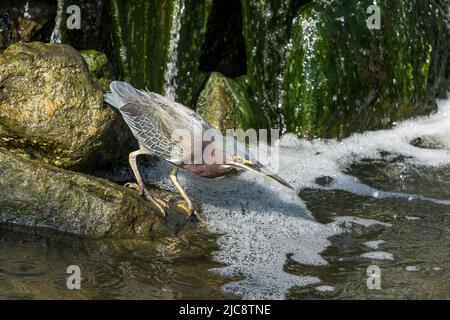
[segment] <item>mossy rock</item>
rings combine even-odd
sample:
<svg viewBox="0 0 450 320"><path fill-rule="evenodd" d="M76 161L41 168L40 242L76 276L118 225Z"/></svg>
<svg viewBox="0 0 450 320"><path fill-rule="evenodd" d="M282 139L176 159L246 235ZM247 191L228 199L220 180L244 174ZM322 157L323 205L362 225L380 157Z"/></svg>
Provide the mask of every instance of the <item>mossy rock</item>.
<svg viewBox="0 0 450 320"><path fill-rule="evenodd" d="M444 1L430 2L426 0L413 0L385 1L379 4L381 11L381 30L370 30L367 26L367 8L374 4L371 0L301 1L273 1L269 0L251 1L242 0L243 31L247 52L248 76L254 86L255 98L262 111L269 112L286 131L307 137L344 137L354 132L389 127L396 121L413 116L426 114L435 110L435 97L448 89L448 82L444 82L449 75L448 63L449 59L448 4L444 5Z"/></svg>
<svg viewBox="0 0 450 320"><path fill-rule="evenodd" d="M124 160L136 143L130 131L119 115L104 103L102 90L94 83L84 60L76 50L67 45L35 43L19 43L11 45L0 56L0 145L6 146L13 150L23 151L33 157L63 168L93 168L113 164Z"/></svg>
<svg viewBox="0 0 450 320"><path fill-rule="evenodd" d="M88 66L89 71L93 77L93 80L105 91L109 91L109 86L112 80L112 70L111 65L107 57L104 53L99 52L95 50L83 50L79 52L83 58L86 62Z"/></svg>
<svg viewBox="0 0 450 320"><path fill-rule="evenodd" d="M213 127L224 133L229 129L243 129L256 128L264 126L260 124L266 119L258 117L256 114L252 99L252 91L248 80L246 76L242 76L234 79L230 79L219 73L212 72L197 102L197 112L203 116Z"/></svg>
<svg viewBox="0 0 450 320"><path fill-rule="evenodd" d="M292 21L299 6L306 1L290 0L263 0L255 1L241 0L241 8L243 19L242 26L247 55L247 73L254 87L255 99L258 105L260 113L264 113L271 121L270 127L275 127L279 122L278 118L283 95L283 75L285 62L290 40Z"/></svg>
<svg viewBox="0 0 450 320"><path fill-rule="evenodd" d="M435 98L444 79L449 46L445 21L442 11L435 5L425 0L383 2L379 4L381 11L381 30L370 30L367 26L367 8L374 3L370 1L323 1L314 1L300 9L294 23L291 48L285 70L283 113L287 130L303 136L326 137L344 137L354 132L389 127L396 121L413 116L427 114L435 109Z"/></svg>
<svg viewBox="0 0 450 320"><path fill-rule="evenodd" d="M0 214L0 223L46 228L73 234L97 237L104 236L129 237L140 236L154 236L172 234L181 230L186 223L185 216L182 212L170 209L169 214L171 221L164 219L160 211L149 202L140 197L137 192L117 185L106 180L57 168L22 156L16 155L0 147L0 198L1 207ZM180 198L169 193L160 191L160 196L170 199L180 200Z"/></svg>

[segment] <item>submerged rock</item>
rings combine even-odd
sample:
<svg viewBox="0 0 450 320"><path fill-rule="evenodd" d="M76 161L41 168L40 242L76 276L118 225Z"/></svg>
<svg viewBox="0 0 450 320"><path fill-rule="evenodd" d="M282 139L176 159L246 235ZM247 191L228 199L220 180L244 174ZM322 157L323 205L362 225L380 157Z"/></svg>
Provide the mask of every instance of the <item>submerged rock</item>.
<svg viewBox="0 0 450 320"><path fill-rule="evenodd" d="M111 0L111 13L114 29L114 39L120 70L124 79L131 82L137 88L147 88L152 91L161 93L188 106L192 107L205 79L205 74L199 71L199 61L201 54L201 50L205 37L208 18L211 10L212 0L201 0L197 1L175 0L166 1L158 0L137 0L133 1Z"/></svg>
<svg viewBox="0 0 450 320"><path fill-rule="evenodd" d="M159 210L149 202L142 199L138 193L105 180L61 169L16 155L0 147L0 205L0 223L6 223L29 226L50 228L55 230L79 235L100 236L131 236L140 235L145 236L172 233L183 227L186 216L179 212L171 210L168 216L171 220L168 224L163 218ZM169 198L174 196L166 192L162 196Z"/></svg>
<svg viewBox="0 0 450 320"><path fill-rule="evenodd" d="M0 145L29 154L33 157L63 168L91 168L104 166L126 158L128 153L134 146L135 140L119 115L104 104L102 91L92 80L85 62L78 52L68 45L36 43L11 44L0 57Z"/></svg>
<svg viewBox="0 0 450 320"><path fill-rule="evenodd" d="M210 77L199 97L197 104L197 112L203 116L213 127L225 133L226 129L236 129L240 128L245 130L249 128L255 128L259 126L252 102L250 99L251 93L246 76L233 79L228 78L219 73L213 72Z"/></svg>

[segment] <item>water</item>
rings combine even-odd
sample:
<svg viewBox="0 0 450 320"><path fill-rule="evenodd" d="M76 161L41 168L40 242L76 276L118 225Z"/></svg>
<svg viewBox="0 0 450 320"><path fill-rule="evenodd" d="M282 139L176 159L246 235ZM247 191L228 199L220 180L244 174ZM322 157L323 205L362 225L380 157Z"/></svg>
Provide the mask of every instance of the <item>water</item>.
<svg viewBox="0 0 450 320"><path fill-rule="evenodd" d="M176 101L176 91L177 87L176 78L178 74L178 47L180 39L181 18L184 12L184 8L185 4L183 0L178 0L173 2L174 8L174 15L173 24L170 31L170 35L169 50L167 68L165 75L165 81L164 88L165 96L174 101Z"/></svg>
<svg viewBox="0 0 450 320"><path fill-rule="evenodd" d="M305 141L286 135L281 142L279 174L294 186L297 191L290 191L251 173L209 182L185 173L180 174L180 181L190 195L200 203L211 233L201 232L155 242L124 240L84 240L76 238L32 234L28 231L13 232L6 228L0 230L0 297L5 298L108 298L272 298L279 299L338 298L403 298L450 298L450 101L441 101L438 114L402 122L393 129L355 135L342 141ZM70 264L81 264L86 283L81 291L74 292L64 289L65 269ZM145 171L146 179L166 188L171 188L168 178L169 168L162 163L148 165ZM377 265L381 270L381 290L367 290L367 267ZM132 175L128 169L119 169L113 173L102 173L118 180L130 180Z"/></svg>
<svg viewBox="0 0 450 320"><path fill-rule="evenodd" d="M57 7L57 14L55 20L55 24L54 28L50 37L50 42L53 43L61 43L62 41L61 27L61 23L63 23L64 7L64 0L58 0Z"/></svg>

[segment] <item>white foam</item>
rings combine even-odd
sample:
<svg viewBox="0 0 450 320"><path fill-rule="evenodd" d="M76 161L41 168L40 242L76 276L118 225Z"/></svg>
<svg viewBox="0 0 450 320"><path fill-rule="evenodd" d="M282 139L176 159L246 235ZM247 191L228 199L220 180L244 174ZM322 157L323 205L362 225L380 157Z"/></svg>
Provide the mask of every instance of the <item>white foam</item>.
<svg viewBox="0 0 450 320"><path fill-rule="evenodd" d="M393 225L389 223L384 223L376 220L370 219L366 219L357 217L349 216L341 216L339 217L334 217L333 220L341 224L343 224L347 227L351 227L352 224L357 224L365 227L369 227L375 225L381 225L386 227L390 227Z"/></svg>
<svg viewBox="0 0 450 320"><path fill-rule="evenodd" d="M295 192L273 183L262 177L246 171L238 176L213 181L202 179L180 171L179 179L188 194L202 205L202 211L212 231L222 234L219 240L220 249L213 257L227 267L214 270L226 275L241 276L243 280L227 284L224 289L241 295L245 298L267 298L282 299L289 288L321 282L318 278L288 274L283 270L290 254L295 262L311 265L323 265L327 263L320 254L329 244L328 237L342 232L341 224L360 224L366 226L377 224L389 227L389 223L357 217L335 217L335 223L321 224L314 219L304 203ZM382 159L381 151L407 157L405 161L416 165L435 166L450 164L450 101L441 101L438 112L430 116L402 122L392 129L357 134L341 141L333 140L303 140L291 135L285 135L281 141L279 175L288 181L298 190L305 188L338 189L365 196L379 199L390 198L420 199L450 205L448 199L436 199L405 193L381 191L364 184L354 177L344 173L348 165L365 158ZM146 180L165 188L172 188L168 175L171 167L161 162L145 172ZM438 150L417 148L411 145L410 141L421 136L432 136L447 149ZM316 178L329 176L334 180L327 186L317 185ZM389 253L372 252L367 254L369 258L391 258Z"/></svg>
<svg viewBox="0 0 450 320"><path fill-rule="evenodd" d="M377 260L394 260L394 257L392 253L381 251L372 251L374 252L370 252L362 254L361 257Z"/></svg>
<svg viewBox="0 0 450 320"><path fill-rule="evenodd" d="M420 270L420 268L416 266L406 266L405 269L405 271L410 272L416 272Z"/></svg>
<svg viewBox="0 0 450 320"><path fill-rule="evenodd" d="M373 241L369 241L364 243L366 246L372 249L379 249L380 245L381 245L386 242L383 240L377 240Z"/></svg>
<svg viewBox="0 0 450 320"><path fill-rule="evenodd" d="M435 271L440 271L443 269L440 267L432 267L432 270Z"/></svg>
<svg viewBox="0 0 450 320"><path fill-rule="evenodd" d="M326 285L319 285L321 286L317 286L315 289L320 292L334 292L335 290L336 289L332 286Z"/></svg>

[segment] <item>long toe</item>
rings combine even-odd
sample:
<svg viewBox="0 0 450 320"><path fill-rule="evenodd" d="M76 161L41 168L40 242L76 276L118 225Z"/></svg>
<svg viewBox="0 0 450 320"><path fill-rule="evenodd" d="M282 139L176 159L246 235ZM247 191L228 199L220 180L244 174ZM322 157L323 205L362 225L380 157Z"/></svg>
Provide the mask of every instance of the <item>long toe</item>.
<svg viewBox="0 0 450 320"><path fill-rule="evenodd" d="M138 184L134 183L127 183L123 186L134 190L136 190L141 195L145 194L144 193L144 188L140 187Z"/></svg>
<svg viewBox="0 0 450 320"><path fill-rule="evenodd" d="M199 223L204 224L206 224L206 222L198 212L197 210L193 209L189 212L188 213L188 218L193 215L195 216Z"/></svg>
<svg viewBox="0 0 450 320"><path fill-rule="evenodd" d="M187 217L186 219L190 219L193 215L200 223L205 224L206 224L206 221L205 221L194 207L193 205L184 201L180 201L177 206L183 209L186 213Z"/></svg>

